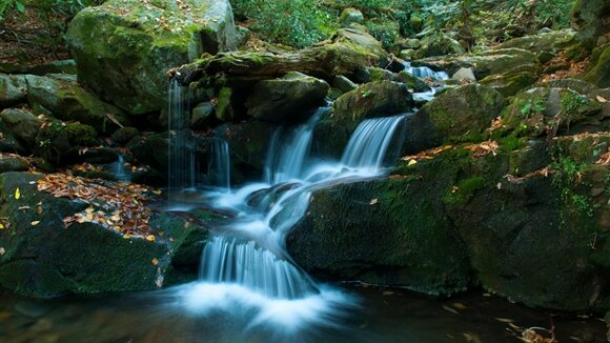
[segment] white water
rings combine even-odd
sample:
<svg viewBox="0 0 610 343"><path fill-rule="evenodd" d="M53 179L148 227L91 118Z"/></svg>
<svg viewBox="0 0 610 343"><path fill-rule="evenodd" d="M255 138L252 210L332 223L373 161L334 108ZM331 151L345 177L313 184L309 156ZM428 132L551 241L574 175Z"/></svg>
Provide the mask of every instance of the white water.
<svg viewBox="0 0 610 343"><path fill-rule="evenodd" d="M421 78L431 78L432 80L439 81L446 80L449 78L447 73L443 71L438 72L434 71L430 68L425 66L415 67L411 66L411 62L404 62L405 67L404 71L416 77Z"/></svg>
<svg viewBox="0 0 610 343"><path fill-rule="evenodd" d="M113 174L118 182L120 182L125 183L130 182L131 178L128 172L126 171L125 166L124 155L120 154L117 161L113 163L111 168L113 173Z"/></svg>
<svg viewBox="0 0 610 343"><path fill-rule="evenodd" d="M226 190L230 190L230 160L229 145L224 139L217 137L205 138L205 144L207 148L208 159L207 178L207 183L211 186L219 187Z"/></svg>
<svg viewBox="0 0 610 343"><path fill-rule="evenodd" d="M208 169L208 174L227 173L224 177L217 175L207 176L218 181L219 186L225 186L223 190L208 191L204 196L216 209L233 213L235 220L212 234L203 251L200 269L200 281L192 285L179 288L181 304L194 313L200 315L220 311L236 316L252 310L258 313L250 319L250 325L275 322L282 331L311 322L330 324L333 318L339 318L341 310L354 304L354 300L338 292L317 284L291 259L285 248L285 238L288 233L306 213L313 189L323 187L327 183L349 182L371 178L383 174L388 153L392 148L393 138L405 121L403 116L370 119L363 121L353 134L340 161L314 161L308 157L315 126L318 120L328 109L322 108L314 114L308 122L294 128L277 132L271 141L262 182L245 185L239 188L231 189L228 184L230 170L224 158L213 158L213 172ZM189 167L183 154L175 154L170 161L180 163L177 167ZM188 177L181 175L182 187L189 186ZM216 149L219 155L228 155L228 150L221 147Z"/></svg>

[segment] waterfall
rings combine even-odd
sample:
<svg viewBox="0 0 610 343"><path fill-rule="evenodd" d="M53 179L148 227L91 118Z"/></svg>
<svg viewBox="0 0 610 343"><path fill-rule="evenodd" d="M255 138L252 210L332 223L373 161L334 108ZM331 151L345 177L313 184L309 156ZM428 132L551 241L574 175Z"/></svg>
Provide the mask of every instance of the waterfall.
<svg viewBox="0 0 610 343"><path fill-rule="evenodd" d="M404 122L405 116L398 116L394 117L378 118L364 120L357 128L350 140L345 150L341 161L345 166L375 173L382 167L389 147L397 130Z"/></svg>
<svg viewBox="0 0 610 343"><path fill-rule="evenodd" d="M241 241L236 238L224 237L220 236L215 238L205 246L202 256L202 265L200 273L200 279L213 283L235 283L257 292L269 298L292 299L301 298L317 291L306 275L302 271L286 260L281 259L271 251L258 247L254 241Z"/></svg>
<svg viewBox="0 0 610 343"><path fill-rule="evenodd" d="M267 183L278 183L300 178L303 168L306 156L310 148L315 126L321 116L329 111L330 107L322 107L314 113L307 123L300 125L289 132L285 132L281 129L275 132L272 138L268 152L265 167L265 179Z"/></svg>
<svg viewBox="0 0 610 343"><path fill-rule="evenodd" d="M189 117L184 100L184 90L177 80L172 80L170 84L169 93L169 105L168 112L169 134L168 170L169 188L169 193L179 192L185 188L195 187L195 159L192 139L189 127Z"/></svg>
<svg viewBox="0 0 610 343"><path fill-rule="evenodd" d="M112 170L115 177L118 182L123 182L121 183L129 182L130 180L130 176L127 172L125 168L125 163L123 154L119 154L118 160L113 164Z"/></svg>
<svg viewBox="0 0 610 343"><path fill-rule="evenodd" d="M230 191L230 162L229 145L226 140L218 137L205 138L205 143L208 156L207 181L209 185L219 187Z"/></svg>
<svg viewBox="0 0 610 343"><path fill-rule="evenodd" d="M437 72L434 71L428 67L423 66L419 67L412 67L410 62L404 62L405 67L404 71L413 76L420 78L430 78L437 81L443 80L447 80L449 78L446 72L443 71Z"/></svg>

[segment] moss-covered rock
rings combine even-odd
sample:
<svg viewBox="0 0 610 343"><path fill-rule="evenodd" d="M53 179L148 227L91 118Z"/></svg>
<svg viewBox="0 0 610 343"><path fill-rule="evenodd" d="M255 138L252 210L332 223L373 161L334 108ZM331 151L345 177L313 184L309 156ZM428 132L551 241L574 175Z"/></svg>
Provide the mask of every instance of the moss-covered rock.
<svg viewBox="0 0 610 343"><path fill-rule="evenodd" d="M453 174L446 170L436 169L425 180L407 179L389 179L344 185L317 191L313 195L306 216L289 234L287 242L288 251L301 266L316 275L335 280L357 280L369 283L406 287L426 294L446 295L465 290L470 282L470 269L465 249L442 210L442 203L438 201L444 189L452 185Z"/></svg>
<svg viewBox="0 0 610 343"><path fill-rule="evenodd" d="M399 83L388 81L380 81L365 84L356 89L345 94L340 97L333 103L331 116L338 124L346 127L350 133L355 129L359 122L365 118L376 117L408 112L412 108L413 104L412 96L406 85Z"/></svg>
<svg viewBox="0 0 610 343"><path fill-rule="evenodd" d="M584 80L593 83L601 88L605 88L610 87L610 44L606 44L605 46L600 48L596 55L594 52L594 57L596 57L592 62L592 67L586 72L584 76Z"/></svg>
<svg viewBox="0 0 610 343"><path fill-rule="evenodd" d="M39 192L35 181L41 177L37 174L15 173L5 173L0 176L0 211L3 226L0 232L0 245L4 252L0 258L0 284L18 294L34 297L51 297L71 293L87 294L109 292L136 291L155 289L163 285L166 272L173 267L172 258L184 253L195 243L193 237L203 241L207 236L204 226L205 220L187 223L186 219L166 214L153 216L150 220L151 231L158 237L153 243L141 237L126 238L121 234L93 223L74 223L66 229L63 218L82 211L89 205L85 202L56 197L49 193ZM19 188L19 197L14 196Z"/></svg>
<svg viewBox="0 0 610 343"><path fill-rule="evenodd" d="M27 84L24 76L18 75L12 75L0 74L0 109L6 108L17 104L26 102L27 98Z"/></svg>
<svg viewBox="0 0 610 343"><path fill-rule="evenodd" d="M449 90L441 94L431 101L424 105L417 115L429 118L438 132L444 137L455 141L482 140L482 132L490 126L492 120L500 114L503 108L507 103L506 99L497 91L491 88L477 84L470 84Z"/></svg>
<svg viewBox="0 0 610 343"><path fill-rule="evenodd" d="M237 121L247 118L245 104L246 95L244 90L239 88L222 87L219 92L215 113L216 118L224 122Z"/></svg>
<svg viewBox="0 0 610 343"><path fill-rule="evenodd" d="M205 51L212 54L233 49L237 46L237 37L230 4L227 0L211 1L186 0L178 4L174 2L161 2L149 3L136 0L111 0L98 7L89 7L78 13L71 22L67 35L67 41L77 62L79 79L107 100L133 114L141 114L166 108L168 83L166 72L170 69L195 60Z"/></svg>
<svg viewBox="0 0 610 343"><path fill-rule="evenodd" d="M54 165L58 165L75 162L79 159L81 149L88 147L98 146L100 143L97 138L98 134L96 130L91 126L74 122L66 122L50 119L42 125L36 137L36 143L34 147L34 152L45 160Z"/></svg>
<svg viewBox="0 0 610 343"><path fill-rule="evenodd" d="M56 78L27 75L26 79L28 87L28 100L33 109L40 112L49 111L55 118L66 121L77 121L92 126L100 133L108 133L113 131L118 126L115 121L126 125L128 121L123 111L116 107L99 100L95 95L82 88L75 82Z"/></svg>
<svg viewBox="0 0 610 343"><path fill-rule="evenodd" d="M42 122L30 112L25 109L6 109L0 113L0 119L6 126L12 136L18 139L26 146L30 149L35 148L36 138L41 128Z"/></svg>
<svg viewBox="0 0 610 343"><path fill-rule="evenodd" d="M570 15L571 17L570 21L573 29L578 30L577 37L584 45L590 49L596 45L598 38L610 32L610 28L607 24L607 19L610 15L610 4L604 0L579 0L575 2Z"/></svg>
<svg viewBox="0 0 610 343"><path fill-rule="evenodd" d="M292 72L279 79L259 81L254 87L252 92L247 99L245 105L249 116L262 120L275 122L296 121L302 120L307 113L319 106L323 105L327 94L329 90L329 86L325 81L297 72Z"/></svg>
<svg viewBox="0 0 610 343"><path fill-rule="evenodd" d="M26 171L30 168L28 163L25 159L18 157L14 156L8 157L10 156L2 156L0 159L0 173L11 172L15 172Z"/></svg>
<svg viewBox="0 0 610 343"><path fill-rule="evenodd" d="M486 51L455 56L451 56L436 58L429 58L413 62L412 66L427 66L437 70L444 70L451 75L461 68L472 68L477 79L481 80L490 75L499 75L507 73L509 71L515 72L517 71L532 70L535 74L539 73L540 64L535 53L526 50L514 48L508 49L493 49Z"/></svg>
<svg viewBox="0 0 610 343"><path fill-rule="evenodd" d="M532 88L521 92L512 99L510 104L502 113L504 129L520 136L536 137L545 134L550 137L567 132L573 132L583 125L594 123L599 123L603 116L601 104L585 95L568 88L546 87ZM603 130L604 126L598 125L597 129L594 127L586 128L595 131Z"/></svg>
<svg viewBox="0 0 610 343"><path fill-rule="evenodd" d="M421 46L416 52L415 57L419 59L438 56L452 55L456 55L463 54L466 52L459 42L454 39L444 35L440 36L436 36L432 35L423 39L421 42Z"/></svg>
<svg viewBox="0 0 610 343"><path fill-rule="evenodd" d="M530 51L539 56L544 53L548 53L555 55L571 45L575 34L570 30L560 30L558 31L553 31L511 39L496 46L492 49L503 49L516 48Z"/></svg>
<svg viewBox="0 0 610 343"><path fill-rule="evenodd" d="M340 16L338 20L341 25L345 27L349 27L349 25L353 23L362 24L364 23L364 16L362 12L360 10L353 8L349 7L351 8L346 8L342 11Z"/></svg>

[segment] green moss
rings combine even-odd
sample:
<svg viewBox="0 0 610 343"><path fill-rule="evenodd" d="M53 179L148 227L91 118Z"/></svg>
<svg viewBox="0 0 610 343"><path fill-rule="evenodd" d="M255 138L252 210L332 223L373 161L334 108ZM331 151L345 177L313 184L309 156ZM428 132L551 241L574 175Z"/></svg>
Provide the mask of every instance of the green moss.
<svg viewBox="0 0 610 343"><path fill-rule="evenodd" d="M453 204L458 203L466 203L473 195L477 191L486 187L486 179L480 176L479 176L475 176L461 181L457 185L452 188L450 192L446 194L443 198L444 202Z"/></svg>

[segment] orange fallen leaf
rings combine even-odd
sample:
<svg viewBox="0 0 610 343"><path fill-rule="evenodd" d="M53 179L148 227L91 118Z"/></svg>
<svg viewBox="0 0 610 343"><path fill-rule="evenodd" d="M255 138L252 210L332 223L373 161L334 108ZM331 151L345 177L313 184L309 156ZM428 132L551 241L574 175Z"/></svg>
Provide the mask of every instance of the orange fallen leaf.
<svg viewBox="0 0 610 343"><path fill-rule="evenodd" d="M154 266L157 266L159 262L157 258L153 258L152 261L151 261Z"/></svg>
<svg viewBox="0 0 610 343"><path fill-rule="evenodd" d="M155 236L151 234L146 236L146 240L150 242L154 242L155 240Z"/></svg>

